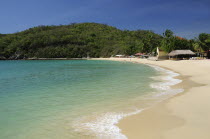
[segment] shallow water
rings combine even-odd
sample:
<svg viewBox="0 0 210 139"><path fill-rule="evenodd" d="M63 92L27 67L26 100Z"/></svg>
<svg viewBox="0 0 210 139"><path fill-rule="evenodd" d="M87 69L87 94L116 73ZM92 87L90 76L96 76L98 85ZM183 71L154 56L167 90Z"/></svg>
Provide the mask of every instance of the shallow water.
<svg viewBox="0 0 210 139"><path fill-rule="evenodd" d="M0 61L0 138L5 139L49 139L90 138L127 138L120 133L120 129L114 125L123 117L137 113L153 104L166 98L170 95L180 91L170 89L170 82L173 76L177 76L174 73L146 65L123 62L107 61L72 60L48 60L38 61ZM179 81L173 81L174 84Z"/></svg>

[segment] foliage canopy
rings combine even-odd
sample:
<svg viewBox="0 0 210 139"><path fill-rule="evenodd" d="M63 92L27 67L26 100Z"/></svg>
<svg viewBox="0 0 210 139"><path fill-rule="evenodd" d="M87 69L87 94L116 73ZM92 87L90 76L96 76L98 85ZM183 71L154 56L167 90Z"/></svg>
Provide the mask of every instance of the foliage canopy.
<svg viewBox="0 0 210 139"><path fill-rule="evenodd" d="M51 26L40 26L28 29L24 31L12 34L0 34L0 60L2 56L7 59L19 59L35 57L40 58L78 58L87 57L87 53L91 57L109 57L117 54L132 55L138 52L146 53L150 53L156 49L156 47L160 47L166 51L169 52L176 49L194 49L193 46L199 47L192 44L196 41L190 41L186 39L180 39L173 35L173 31L167 30L162 36L151 31L147 30L135 30L137 31L120 30L114 27L103 24L93 23L80 23L76 24L74 23L69 25ZM201 34L199 37L200 41L198 46L202 45L205 49L205 50L209 48L210 39L209 34Z"/></svg>

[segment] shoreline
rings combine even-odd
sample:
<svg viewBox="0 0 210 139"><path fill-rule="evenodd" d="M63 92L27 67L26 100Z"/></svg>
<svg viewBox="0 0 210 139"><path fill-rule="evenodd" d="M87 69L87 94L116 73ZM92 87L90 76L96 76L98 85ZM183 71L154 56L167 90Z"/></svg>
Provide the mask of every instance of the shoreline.
<svg viewBox="0 0 210 139"><path fill-rule="evenodd" d="M208 75L208 71L210 71L210 61L206 60L196 61L172 61L168 60L162 61L150 61L145 59L129 58L98 58L92 60L102 60L123 61L155 65L175 72L180 74L180 76L174 78L180 78L184 81L176 85L172 88L184 88L184 92L175 95L170 98L165 100L154 106L141 112L141 113L126 117L124 119L120 120L117 126L121 129L121 133L125 135L130 139L137 139L141 138L148 139L183 139L188 138L195 139L199 138L206 139L210 139L210 133L208 132L210 128L210 112L207 110L210 109L210 103L207 98L210 98L210 94L208 94L208 90L210 90L210 86L208 82L210 79L210 75ZM204 92L201 94L197 93L199 92Z"/></svg>
<svg viewBox="0 0 210 139"><path fill-rule="evenodd" d="M0 59L1 61L14 60L89 60L89 58L28 58L24 59Z"/></svg>

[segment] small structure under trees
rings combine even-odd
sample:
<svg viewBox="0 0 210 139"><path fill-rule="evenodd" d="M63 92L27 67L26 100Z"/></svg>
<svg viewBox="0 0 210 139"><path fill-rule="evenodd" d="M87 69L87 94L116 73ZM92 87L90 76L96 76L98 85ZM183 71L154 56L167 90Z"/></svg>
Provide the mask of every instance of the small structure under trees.
<svg viewBox="0 0 210 139"><path fill-rule="evenodd" d="M168 53L158 47L157 48L157 59L159 60L163 60L168 59Z"/></svg>
<svg viewBox="0 0 210 139"><path fill-rule="evenodd" d="M118 54L120 55L115 55L115 57L120 58L124 57L124 55L122 55Z"/></svg>
<svg viewBox="0 0 210 139"><path fill-rule="evenodd" d="M171 59L188 59L193 56L196 55L195 53L190 50L176 50L172 51L168 54L170 60Z"/></svg>
<svg viewBox="0 0 210 139"><path fill-rule="evenodd" d="M133 55L140 58L148 58L150 56L145 54L145 53L137 53Z"/></svg>

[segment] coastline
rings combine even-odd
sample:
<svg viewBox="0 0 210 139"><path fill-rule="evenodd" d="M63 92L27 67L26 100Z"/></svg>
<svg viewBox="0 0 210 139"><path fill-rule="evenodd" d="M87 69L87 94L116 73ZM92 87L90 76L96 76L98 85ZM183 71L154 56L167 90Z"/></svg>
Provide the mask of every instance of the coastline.
<svg viewBox="0 0 210 139"><path fill-rule="evenodd" d="M126 135L130 139L136 139L140 138L149 139L183 139L188 138L195 139L199 138L206 139L210 138L209 128L210 130L210 112L207 110L210 109L210 103L209 101L210 95L207 90L210 90L210 83L209 85L210 77L208 74L210 70L210 61L206 60L192 61L172 61L168 60L162 61L150 61L145 59L129 58L100 58L95 60L104 60L123 61L154 65L173 71L180 74L180 76L176 78L180 78L184 81L179 84L174 86L174 88L178 87L184 88L184 93L178 94L152 107L141 112L141 113L126 117L120 121L117 125L121 130L122 134Z"/></svg>
<svg viewBox="0 0 210 139"><path fill-rule="evenodd" d="M1 61L10 60L87 60L90 58L28 58L24 59L0 59Z"/></svg>

